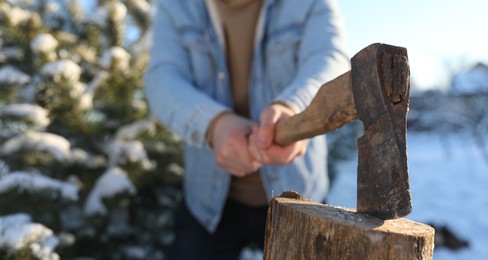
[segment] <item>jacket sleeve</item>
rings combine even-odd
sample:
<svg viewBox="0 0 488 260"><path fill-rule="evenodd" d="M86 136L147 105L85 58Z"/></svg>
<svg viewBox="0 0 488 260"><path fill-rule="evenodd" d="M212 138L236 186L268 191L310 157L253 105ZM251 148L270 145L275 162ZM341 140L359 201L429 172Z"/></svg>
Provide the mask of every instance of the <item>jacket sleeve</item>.
<svg viewBox="0 0 488 260"><path fill-rule="evenodd" d="M290 85L286 87L284 91L277 96L274 101L281 101L294 108L297 113L301 112L308 106L320 87L320 86L347 71L350 67L350 61L346 54L345 36L343 26L343 22L338 11L336 0L316 0L304 25L302 39L298 52L298 70L295 78Z"/></svg>
<svg viewBox="0 0 488 260"><path fill-rule="evenodd" d="M187 144L194 145L198 147L202 147L206 146L205 133L210 122L214 117L222 112L230 109L214 100L204 93L197 89L193 82L193 77L187 54L179 39L176 27L173 23L169 10L163 6L160 1L153 23L152 34L152 45L150 51L150 61L144 77L145 92L152 114L174 133L181 137Z"/></svg>

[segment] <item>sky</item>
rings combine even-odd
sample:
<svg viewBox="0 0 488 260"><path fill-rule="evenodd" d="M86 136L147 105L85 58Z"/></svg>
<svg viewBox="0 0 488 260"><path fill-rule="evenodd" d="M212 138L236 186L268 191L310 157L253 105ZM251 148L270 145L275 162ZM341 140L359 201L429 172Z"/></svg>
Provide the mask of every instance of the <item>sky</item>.
<svg viewBox="0 0 488 260"><path fill-rule="evenodd" d="M380 42L407 48L411 70L412 84L421 89L444 88L452 71L457 71L468 68L478 62L488 63L488 35L487 31L488 21L488 1L484 0L412 0L406 1L384 0L363 1L353 0L337 0L344 20L348 42L348 51L351 56L372 43Z"/></svg>

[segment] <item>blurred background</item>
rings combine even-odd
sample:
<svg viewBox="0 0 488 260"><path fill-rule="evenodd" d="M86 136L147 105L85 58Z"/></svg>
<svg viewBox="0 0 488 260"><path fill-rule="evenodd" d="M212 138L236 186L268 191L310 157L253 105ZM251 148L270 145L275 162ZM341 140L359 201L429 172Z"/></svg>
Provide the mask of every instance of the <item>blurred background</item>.
<svg viewBox="0 0 488 260"><path fill-rule="evenodd" d="M172 213L181 198L181 181L184 170L180 140L151 118L143 94L142 76L147 63L148 31L154 11L149 0L0 0L0 259L165 259L168 246L172 244ZM373 1L338 0L349 41L348 49L350 57L371 43L380 42L406 47L409 55L412 87L408 123L408 150L413 206L413 212L408 218L433 225L437 232L434 259L487 259L488 252L488 142L488 35L483 32L488 22L488 2L479 0L466 1L414 0L403 3L383 0ZM329 155L332 189L328 204L355 207L356 197L357 137L361 135L361 126L356 122L329 134ZM243 252L243 259L261 258L259 252Z"/></svg>
<svg viewBox="0 0 488 260"><path fill-rule="evenodd" d="M404 2L382 0L368 1L338 0L345 22L346 31L349 38L349 54L353 55L366 46L374 42L382 42L407 48L411 72L411 85L410 110L408 116L408 161L412 195L413 211L407 218L430 224L436 228L436 247L433 259L488 259L488 221L486 217L488 204L488 122L488 34L482 33L488 22L488 17L483 13L488 7L487 1L425 1L415 0ZM357 154L344 150L342 158L350 158L345 160L336 160L333 172L337 173L330 197L329 204L356 207L356 178ZM336 137L343 138L349 133L346 128L328 136L331 144ZM335 149L330 150L333 154L345 147L342 140ZM355 148L355 140L349 145Z"/></svg>

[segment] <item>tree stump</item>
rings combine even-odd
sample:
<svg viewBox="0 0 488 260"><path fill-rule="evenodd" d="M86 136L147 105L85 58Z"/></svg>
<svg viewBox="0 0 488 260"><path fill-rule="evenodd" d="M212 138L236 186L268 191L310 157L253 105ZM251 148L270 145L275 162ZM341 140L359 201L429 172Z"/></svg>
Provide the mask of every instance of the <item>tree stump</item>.
<svg viewBox="0 0 488 260"><path fill-rule="evenodd" d="M432 259L434 244L434 229L426 224L419 223L403 218L385 221L368 215L356 213L356 210L327 205L301 199L276 197L272 200L269 208L266 231L264 255L264 259L269 260L276 259L280 260L287 259L304 259L308 260L315 259L369 259L373 260L394 259Z"/></svg>

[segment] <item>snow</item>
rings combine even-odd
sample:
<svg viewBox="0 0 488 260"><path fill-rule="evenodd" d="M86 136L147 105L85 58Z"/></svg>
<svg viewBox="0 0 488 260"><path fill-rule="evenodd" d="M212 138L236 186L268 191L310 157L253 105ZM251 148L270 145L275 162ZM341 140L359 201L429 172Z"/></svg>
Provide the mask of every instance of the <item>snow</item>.
<svg viewBox="0 0 488 260"><path fill-rule="evenodd" d="M106 158L100 155L95 155L89 154L85 151L83 149L77 148L73 148L71 151L71 162L80 164L85 166L89 168L97 168L102 167L106 165Z"/></svg>
<svg viewBox="0 0 488 260"><path fill-rule="evenodd" d="M5 155L7 156L14 153L22 151L32 151L47 152L59 161L64 161L69 160L71 155L70 148L71 146L69 141L62 136L50 133L29 131L23 134L12 138L6 141L0 148L0 155Z"/></svg>
<svg viewBox="0 0 488 260"><path fill-rule="evenodd" d="M6 20L10 26L15 27L16 27L22 23L26 22L32 15L32 13L26 10L19 8L15 6L11 6L5 2L1 2L3 3L0 3L0 18L4 18L2 17L5 16Z"/></svg>
<svg viewBox="0 0 488 260"><path fill-rule="evenodd" d="M80 101L79 102L79 109L82 110L89 110L93 108L93 94L88 92L84 92L86 93L82 93L79 97Z"/></svg>
<svg viewBox="0 0 488 260"><path fill-rule="evenodd" d="M11 172L0 177L0 194L10 192L15 189L18 193L22 193L26 191L30 193L39 193L47 191L57 191L57 195L58 193L64 201L78 201L78 188L76 185L69 182L65 182L42 175L38 174L32 174L27 172L15 171L16 172Z"/></svg>
<svg viewBox="0 0 488 260"><path fill-rule="evenodd" d="M58 42L52 35L48 33L43 33L45 34L40 34L38 35L32 40L30 45L33 52L37 54L42 53L48 53L54 51L57 46L58 46Z"/></svg>
<svg viewBox="0 0 488 260"><path fill-rule="evenodd" d="M439 248L434 251L434 259L439 260L469 259L474 260L488 259L488 197L488 166L483 159L474 141L469 135L457 134L421 134L408 132L408 159L413 208L412 212L407 218L424 223L432 223L440 225L447 225L459 238L469 241L469 247L456 251L445 248ZM338 176L331 190L328 203L333 205L356 208L356 187L357 157L340 164Z"/></svg>
<svg viewBox="0 0 488 260"><path fill-rule="evenodd" d="M81 110L85 110L92 109L93 107L93 99L94 93L89 91L87 91L87 85L81 82L77 81L78 82L73 82L69 84L70 90L69 94L71 98L76 100L77 99L79 100L78 107Z"/></svg>
<svg viewBox="0 0 488 260"><path fill-rule="evenodd" d="M58 244L58 239L53 235L53 231L40 224L35 223L31 223L31 219L28 215L21 213L13 215L0 216L0 248L4 248L8 250L17 250L24 247L29 246L34 255L39 258L45 260L55 260L59 259L59 256L53 251Z"/></svg>
<svg viewBox="0 0 488 260"><path fill-rule="evenodd" d="M27 151L31 151L44 152L51 155L58 161L67 164L71 163L84 165L89 168L97 168L106 165L107 160L101 155L95 155L87 153L85 150L75 147L71 149L71 146L68 140L61 136L50 133L46 133L29 131L23 134L13 137L0 146L0 155L9 157L11 155ZM0 162L0 170L2 164Z"/></svg>
<svg viewBox="0 0 488 260"><path fill-rule="evenodd" d="M128 163L140 163L145 169L149 169L152 167L152 163L149 160L146 151L142 142L138 140L127 141L116 139L108 145L108 150L109 162L111 166L120 165Z"/></svg>
<svg viewBox="0 0 488 260"><path fill-rule="evenodd" d="M11 104L4 107L0 111L0 116L7 116L19 118L30 121L36 126L41 127L45 127L49 125L50 121L48 117L48 111L42 107L37 105L27 104Z"/></svg>
<svg viewBox="0 0 488 260"><path fill-rule="evenodd" d="M59 60L46 64L41 68L40 73L45 76L52 77L54 82L61 82L63 79L69 82L74 83L78 82L80 78L82 70L76 63L70 60Z"/></svg>
<svg viewBox="0 0 488 260"><path fill-rule="evenodd" d="M109 5L109 12L112 16L112 18L117 24L117 22L121 22L126 18L127 14L127 8L123 3L119 2L113 2L113 4Z"/></svg>
<svg viewBox="0 0 488 260"><path fill-rule="evenodd" d="M119 168L111 168L106 171L96 182L93 188L88 196L87 201L85 205L84 213L89 216L99 214L103 215L106 214L107 210L103 203L103 199L110 198L122 193L135 194L136 190L135 186L128 177L126 172Z"/></svg>
<svg viewBox="0 0 488 260"><path fill-rule="evenodd" d="M28 75L18 70L11 66L4 66L0 68L0 83L14 85L14 84L23 85L28 83L31 81L31 77Z"/></svg>
<svg viewBox="0 0 488 260"><path fill-rule="evenodd" d="M145 118L147 119L142 119L134 122L130 124L124 126L118 129L117 133L115 135L117 139L125 140L129 140L137 138L140 134L147 133L154 133L156 129L155 122L153 119L149 119Z"/></svg>
<svg viewBox="0 0 488 260"><path fill-rule="evenodd" d="M151 10L151 6L148 1L142 0L129 0L128 3L129 4L133 6L138 10L144 13L149 13Z"/></svg>
<svg viewBox="0 0 488 260"><path fill-rule="evenodd" d="M107 28L107 22L109 18L109 15L112 15L112 18L116 24L119 23L123 22L123 21L127 15L127 8L123 3L116 1L118 2L112 2L112 4L107 4L101 7L97 8L97 9L94 15L89 18L91 22L93 22L103 28Z"/></svg>
<svg viewBox="0 0 488 260"><path fill-rule="evenodd" d="M144 169L150 169L153 165L149 160L146 151L142 142L138 140L134 140L140 135L146 133L153 133L155 130L155 121L149 118L145 118L131 123L120 128L115 135L115 138L108 144L106 153L108 153L110 165L119 165L129 163L140 163Z"/></svg>
<svg viewBox="0 0 488 260"><path fill-rule="evenodd" d="M117 67L116 68L121 70L125 70L129 68L129 63L131 56L126 50L121 47L117 46L115 46L106 50L99 61L99 65L103 68L107 70L113 67Z"/></svg>

